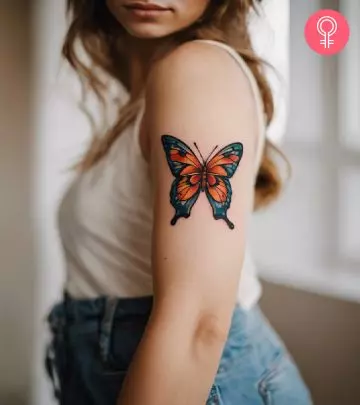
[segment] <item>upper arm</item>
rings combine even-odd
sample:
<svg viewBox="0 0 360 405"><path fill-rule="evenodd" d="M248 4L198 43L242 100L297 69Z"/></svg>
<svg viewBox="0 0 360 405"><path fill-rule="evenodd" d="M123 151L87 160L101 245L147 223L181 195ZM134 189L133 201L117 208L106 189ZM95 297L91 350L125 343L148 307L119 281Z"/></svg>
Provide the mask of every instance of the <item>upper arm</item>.
<svg viewBox="0 0 360 405"><path fill-rule="evenodd" d="M227 311L234 303L243 260L247 220L252 210L255 149L258 128L254 98L247 79L241 69L223 50L197 43L189 43L179 48L157 65L150 76L147 91L146 113L145 117L151 150L150 164L154 183L154 209L153 254L154 290L158 301L189 303L189 312L197 307L202 311L222 310ZM205 159L217 145L217 151L230 144L237 143L229 159L239 160L232 168L228 165L222 165L214 179L219 183L217 190L212 189L212 194L226 192L226 199L232 199L227 214L236 227L231 230L224 220L215 220L212 206L206 192L199 191L196 186L198 178L192 177L191 172L198 170L198 164L190 164L189 177L178 173L188 166L178 162L178 156L173 165L169 159L173 147L178 148L178 143L172 146L172 138L163 138L164 133L175 137L185 144L199 157L194 141ZM191 210L189 218L179 218L173 227L170 222L175 213L174 202L183 210ZM225 202L219 202L218 212L223 212ZM181 194L181 187L185 187L185 193ZM182 186L176 186L182 180ZM240 143L242 150L238 150Z"/></svg>

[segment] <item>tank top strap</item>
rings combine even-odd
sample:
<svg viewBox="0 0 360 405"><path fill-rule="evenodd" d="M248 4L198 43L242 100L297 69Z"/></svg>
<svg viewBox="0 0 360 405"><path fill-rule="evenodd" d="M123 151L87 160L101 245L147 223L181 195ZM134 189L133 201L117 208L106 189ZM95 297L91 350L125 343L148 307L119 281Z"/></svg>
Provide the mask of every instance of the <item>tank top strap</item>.
<svg viewBox="0 0 360 405"><path fill-rule="evenodd" d="M195 41L205 43L222 48L233 58L245 74L248 79L254 97L258 118L258 126L259 130L256 148L255 167L256 174L260 165L265 141L266 123L262 99L258 85L254 76L250 69L242 57L230 46L221 42L210 40L200 39ZM135 149L138 154L142 156L140 144L140 128L145 109L145 100L141 99L139 102L139 110L134 122L133 131L133 139L135 143Z"/></svg>
<svg viewBox="0 0 360 405"><path fill-rule="evenodd" d="M259 132L257 142L255 163L256 164L256 173L261 162L262 155L265 142L266 124L263 102L261 96L259 87L253 74L251 70L248 66L244 59L237 53L235 49L228 45L224 43L217 41L212 40L198 39L197 42L201 42L216 46L225 50L235 61L240 67L247 77L253 93L258 117L258 124Z"/></svg>

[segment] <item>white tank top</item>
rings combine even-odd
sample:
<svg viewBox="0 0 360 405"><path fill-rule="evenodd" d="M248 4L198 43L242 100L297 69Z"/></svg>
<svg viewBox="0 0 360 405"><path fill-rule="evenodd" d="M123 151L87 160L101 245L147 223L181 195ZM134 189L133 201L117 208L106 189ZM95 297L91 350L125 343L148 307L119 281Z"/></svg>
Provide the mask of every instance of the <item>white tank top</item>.
<svg viewBox="0 0 360 405"><path fill-rule="evenodd" d="M144 102L134 123L127 127L111 148L107 156L85 173L78 176L69 187L61 202L58 215L60 236L64 251L66 270L66 283L65 288L69 294L75 298L93 298L104 295L122 297L135 297L153 294L151 259L152 229L153 220L151 203L152 191L148 165L142 155L139 140L140 124L145 108ZM257 84L250 70L242 58L231 47L215 41L201 40L203 42L220 47L230 54L245 73L251 85L259 117L259 133L254 181L261 160L265 136L265 123L262 102ZM255 304L261 295L261 289L249 251L246 249L239 287L238 300L243 307L249 308Z"/></svg>

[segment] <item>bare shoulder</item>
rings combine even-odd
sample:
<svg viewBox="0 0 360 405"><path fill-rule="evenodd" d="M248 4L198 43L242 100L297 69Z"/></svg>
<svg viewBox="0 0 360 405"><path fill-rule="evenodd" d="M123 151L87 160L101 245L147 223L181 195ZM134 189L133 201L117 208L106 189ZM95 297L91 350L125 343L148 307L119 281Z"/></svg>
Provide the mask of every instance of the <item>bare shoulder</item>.
<svg viewBox="0 0 360 405"><path fill-rule="evenodd" d="M146 105L145 118L148 131L147 135L149 142L157 144L160 134L169 133L177 136L186 142L195 140L210 148L214 145L240 141L245 145L248 151L253 149L254 141L257 136L258 125L257 108L250 84L245 72L228 52L220 47L198 41L194 41L182 45L173 51L155 65L150 73L146 93Z"/></svg>
<svg viewBox="0 0 360 405"><path fill-rule="evenodd" d="M248 79L245 73L228 52L220 47L199 41L191 41L183 44L171 52L153 66L152 70L149 76L148 88L148 92L158 92L166 86L167 94L173 93L174 90L176 94L182 93L184 95L198 91L197 96L202 97L216 96L219 91L225 96L237 96L238 103L252 97ZM162 95L161 91L158 95Z"/></svg>

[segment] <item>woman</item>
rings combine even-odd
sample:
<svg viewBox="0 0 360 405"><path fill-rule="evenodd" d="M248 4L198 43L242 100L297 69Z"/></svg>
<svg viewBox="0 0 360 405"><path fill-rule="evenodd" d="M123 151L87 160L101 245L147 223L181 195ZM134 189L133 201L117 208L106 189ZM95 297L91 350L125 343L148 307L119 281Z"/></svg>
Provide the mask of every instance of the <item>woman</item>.
<svg viewBox="0 0 360 405"><path fill-rule="evenodd" d="M263 136L273 110L271 94L261 68L261 62L252 51L246 21L255 3L251 0L67 0L72 21L64 44L64 55L86 83L102 98L107 89L100 75L103 71L122 84L128 93L128 101L120 110L116 124L93 142L79 165L79 174L65 196L60 208L59 223L67 267L67 276L64 301L52 310L49 319L54 335L47 362L61 404L138 405L247 404L308 405L311 401L299 374L289 355L256 306L260 293L259 283L248 265L245 245L248 222L253 206L263 206L278 195L280 178L269 154L270 146ZM78 41L89 56L90 64L86 64L78 55Z"/></svg>

